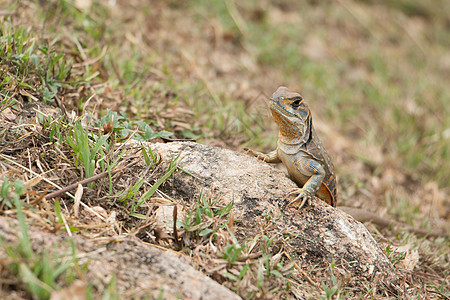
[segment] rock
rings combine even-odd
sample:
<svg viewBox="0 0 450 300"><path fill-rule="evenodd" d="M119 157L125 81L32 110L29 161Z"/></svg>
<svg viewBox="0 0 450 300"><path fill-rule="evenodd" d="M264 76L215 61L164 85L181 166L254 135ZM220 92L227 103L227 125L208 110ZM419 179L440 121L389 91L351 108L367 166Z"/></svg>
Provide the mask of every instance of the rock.
<svg viewBox="0 0 450 300"><path fill-rule="evenodd" d="M186 172L176 171L159 188L170 194L177 203L179 220L182 218L184 203L198 199L199 194L209 192L224 205L233 201L232 217L235 234L241 245L263 235L274 239L267 254L292 258L296 262L295 269L305 270L313 279L304 276L315 285L325 278L330 278L329 267L333 265L333 275L344 275L347 285L356 285L366 288L368 283L390 284L396 273L389 261L365 227L348 215L317 198L300 210L293 206L286 207L286 193L297 186L283 172L246 154L190 142L146 143L130 142L123 146L140 151L141 147L150 147L168 162L178 157L177 163ZM182 298L197 299L241 299L237 295L193 268L188 258L143 243L136 237L105 237L97 241L77 235L75 239L80 264L89 263L85 281L92 283L100 294L115 273L117 287L124 298L141 297L172 299ZM58 253L70 253L70 244L65 233L48 233L30 226L29 232L33 249L57 249ZM0 236L8 244L17 243L18 221L5 217L0 217ZM166 227L166 234L171 232L173 205L164 205L157 206L155 213L156 226ZM137 151L130 151L133 158L140 162L126 171L121 177L133 176L141 174L137 168L150 168L136 156ZM291 290L301 296L302 285L298 285ZM294 280L302 279L300 274Z"/></svg>
<svg viewBox="0 0 450 300"><path fill-rule="evenodd" d="M109 284L113 274L115 274L116 285L123 299L139 298L167 299L241 299L240 297L195 269L189 265L189 260L185 257L144 244L136 237L128 237L118 240L110 239L106 242L99 242L79 235L74 237L79 265L83 265L87 261L86 282L93 284L95 289L100 290ZM67 235L63 233L57 234L44 232L34 227L29 227L29 234L33 249L37 252L44 250L49 252L57 251L59 257L70 256L71 248ZM18 221L11 218L0 216L0 234L2 241L9 245L18 244ZM0 247L0 257L7 257Z"/></svg>
<svg viewBox="0 0 450 300"><path fill-rule="evenodd" d="M293 206L285 207L286 202L285 197L288 192L297 186L281 171L268 164L248 155L224 149L188 142L164 143L147 144L167 161L179 155L178 165L196 177L191 176L183 172L174 172L170 190L176 190L179 196L188 201L196 196L200 189L205 189L206 185L194 177L199 178L211 184L213 191L221 195L224 202L234 201L234 213L239 224L239 237L250 239L260 232L256 225L258 219L264 219L268 214L276 219L278 232L293 237L288 241L296 253L292 253L301 265L318 266L329 266L331 261L342 270L351 274L352 278L363 278L368 279L393 273L393 267L364 225L360 223L344 212L330 206L317 198L299 211Z"/></svg>

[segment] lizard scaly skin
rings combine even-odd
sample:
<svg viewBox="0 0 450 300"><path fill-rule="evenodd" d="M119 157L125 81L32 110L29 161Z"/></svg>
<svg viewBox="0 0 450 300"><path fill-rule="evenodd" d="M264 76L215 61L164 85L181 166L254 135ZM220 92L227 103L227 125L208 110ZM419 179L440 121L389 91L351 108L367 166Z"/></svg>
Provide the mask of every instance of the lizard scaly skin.
<svg viewBox="0 0 450 300"><path fill-rule="evenodd" d="M310 110L300 94L290 91L285 87L279 87L270 99L269 105L272 115L273 120L277 123L279 130L277 149L267 154L251 150L246 150L259 159L271 163L281 162L285 165L291 178L299 187L287 195L297 194L297 196L290 204L301 201L300 208L315 195L332 206L336 206L336 179L333 166L329 157L317 136L314 129Z"/></svg>

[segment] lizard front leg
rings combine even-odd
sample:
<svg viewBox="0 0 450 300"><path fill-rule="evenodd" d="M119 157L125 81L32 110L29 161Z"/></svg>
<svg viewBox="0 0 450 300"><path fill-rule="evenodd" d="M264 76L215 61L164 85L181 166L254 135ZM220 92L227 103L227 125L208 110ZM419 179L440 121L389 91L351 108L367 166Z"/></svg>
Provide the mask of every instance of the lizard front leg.
<svg viewBox="0 0 450 300"><path fill-rule="evenodd" d="M287 195L297 194L297 197L288 204L289 205L297 202L302 201L298 208L301 209L308 200L308 203L317 192L322 184L325 177L325 170L322 165L318 162L312 159L306 158L302 158L294 161L293 169L289 170L290 175L299 186L303 184L303 187L294 190ZM305 181L305 178L309 178Z"/></svg>
<svg viewBox="0 0 450 300"><path fill-rule="evenodd" d="M244 150L249 154L254 156L260 160L262 160L268 163L280 163L281 161L279 157L278 156L277 150L272 151L266 154L246 148Z"/></svg>

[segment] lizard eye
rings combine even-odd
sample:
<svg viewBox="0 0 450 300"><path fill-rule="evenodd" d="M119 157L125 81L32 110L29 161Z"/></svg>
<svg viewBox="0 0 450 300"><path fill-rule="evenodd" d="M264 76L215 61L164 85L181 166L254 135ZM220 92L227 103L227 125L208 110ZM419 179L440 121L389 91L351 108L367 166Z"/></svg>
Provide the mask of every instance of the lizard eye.
<svg viewBox="0 0 450 300"><path fill-rule="evenodd" d="M303 98L295 98L292 103L292 105L294 108L298 108L300 106L302 99Z"/></svg>

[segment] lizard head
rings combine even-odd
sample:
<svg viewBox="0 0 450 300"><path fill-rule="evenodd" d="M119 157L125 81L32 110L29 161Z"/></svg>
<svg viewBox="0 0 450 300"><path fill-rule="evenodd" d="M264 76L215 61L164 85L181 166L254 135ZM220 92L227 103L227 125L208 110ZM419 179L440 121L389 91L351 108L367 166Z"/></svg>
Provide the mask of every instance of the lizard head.
<svg viewBox="0 0 450 300"><path fill-rule="evenodd" d="M269 105L274 121L278 124L280 132L279 133L279 140L284 143L289 144L298 144L305 143L309 139L311 123L311 114L309 108L299 93L291 92L287 87L279 87L270 99L270 103Z"/></svg>

